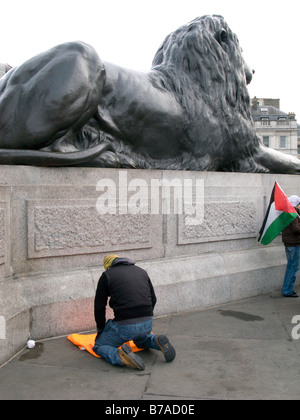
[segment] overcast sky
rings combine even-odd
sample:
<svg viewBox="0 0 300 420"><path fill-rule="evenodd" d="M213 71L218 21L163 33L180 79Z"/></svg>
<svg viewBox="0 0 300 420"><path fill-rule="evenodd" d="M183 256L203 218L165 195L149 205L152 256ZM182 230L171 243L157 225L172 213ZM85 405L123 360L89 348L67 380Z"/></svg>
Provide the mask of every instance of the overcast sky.
<svg viewBox="0 0 300 420"><path fill-rule="evenodd" d="M244 58L255 71L254 79L248 87L251 97L281 98L281 109L285 112L294 112L300 124L300 106L299 69L300 39L299 20L300 0L279 1L263 0L128 0L0 0L1 23L0 28L0 62L16 66L35 55L56 45L68 41L81 40L94 46L103 60L137 70L149 70L155 53L164 39L169 33L198 16L209 14L221 14L238 37L244 53Z"/></svg>

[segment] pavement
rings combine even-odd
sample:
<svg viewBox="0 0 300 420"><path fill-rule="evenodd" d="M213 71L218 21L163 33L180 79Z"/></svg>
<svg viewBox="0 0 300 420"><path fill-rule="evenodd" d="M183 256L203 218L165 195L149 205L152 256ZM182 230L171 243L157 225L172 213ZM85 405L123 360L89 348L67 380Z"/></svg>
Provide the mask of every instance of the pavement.
<svg viewBox="0 0 300 420"><path fill-rule="evenodd" d="M116 367L81 350L64 337L43 340L37 343L34 349L25 349L0 368L0 400L104 400L107 404L122 400L127 404L134 401L159 403L164 401L198 402L202 400L300 400L300 298L282 298L279 291L272 293L222 305L208 309L156 318L153 323L153 332L167 334L177 353L174 362L166 363L161 352L147 349L139 352L146 365L145 371L139 371L129 367Z"/></svg>

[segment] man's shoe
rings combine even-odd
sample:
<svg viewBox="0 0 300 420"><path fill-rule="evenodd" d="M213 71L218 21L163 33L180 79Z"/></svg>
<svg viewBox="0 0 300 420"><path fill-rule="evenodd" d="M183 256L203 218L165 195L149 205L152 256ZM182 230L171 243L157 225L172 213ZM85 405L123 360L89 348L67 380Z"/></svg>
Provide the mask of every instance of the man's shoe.
<svg viewBox="0 0 300 420"><path fill-rule="evenodd" d="M297 298L300 296L294 291L291 293L293 294L287 295L282 294L283 297L288 297Z"/></svg>
<svg viewBox="0 0 300 420"><path fill-rule="evenodd" d="M134 353L129 345L125 344L118 350L118 353L124 365L134 367L138 369L139 370L144 370L145 366L143 361L139 356Z"/></svg>
<svg viewBox="0 0 300 420"><path fill-rule="evenodd" d="M166 361L169 362L173 361L175 359L176 353L175 349L174 348L169 341L166 335L158 335L156 339L156 341L159 347L164 355Z"/></svg>

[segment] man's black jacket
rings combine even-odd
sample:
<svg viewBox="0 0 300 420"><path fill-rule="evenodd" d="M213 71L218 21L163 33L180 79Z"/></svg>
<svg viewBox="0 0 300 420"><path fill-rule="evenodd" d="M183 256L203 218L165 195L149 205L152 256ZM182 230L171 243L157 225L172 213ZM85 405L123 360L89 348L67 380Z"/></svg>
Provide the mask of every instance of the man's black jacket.
<svg viewBox="0 0 300 420"><path fill-rule="evenodd" d="M298 217L291 222L282 232L282 241L286 247L291 247L300 246L300 211L299 209L295 207L295 209L298 213Z"/></svg>
<svg viewBox="0 0 300 420"><path fill-rule="evenodd" d="M98 332L101 332L104 328L106 319L105 316L108 298L110 297L109 306L114 310L115 321L119 321L129 319L153 315L153 310L156 303L156 298L152 283L146 271L139 267L132 261L126 258L118 258L112 262L111 268L103 273L100 278L98 284L95 298L94 307L95 319Z"/></svg>

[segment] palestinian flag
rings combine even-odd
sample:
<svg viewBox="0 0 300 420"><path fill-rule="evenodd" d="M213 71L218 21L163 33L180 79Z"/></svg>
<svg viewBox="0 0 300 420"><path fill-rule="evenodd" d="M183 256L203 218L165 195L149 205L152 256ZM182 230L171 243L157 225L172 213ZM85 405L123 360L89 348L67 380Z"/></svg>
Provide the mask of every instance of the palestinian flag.
<svg viewBox="0 0 300 420"><path fill-rule="evenodd" d="M271 195L269 206L267 211L261 228L259 234L258 240L261 244L266 245L270 244L297 216L297 213L295 209L290 203L287 197L276 181Z"/></svg>

